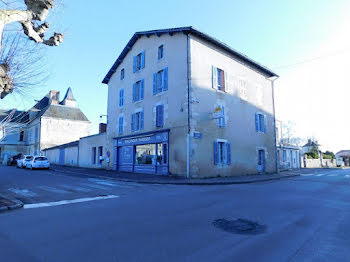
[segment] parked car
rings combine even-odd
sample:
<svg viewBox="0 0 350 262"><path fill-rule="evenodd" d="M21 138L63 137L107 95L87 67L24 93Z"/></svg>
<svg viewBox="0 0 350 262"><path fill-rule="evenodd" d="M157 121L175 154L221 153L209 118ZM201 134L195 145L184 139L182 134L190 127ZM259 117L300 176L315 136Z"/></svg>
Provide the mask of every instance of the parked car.
<svg viewBox="0 0 350 262"><path fill-rule="evenodd" d="M25 155L25 156L17 161L17 167L20 168L26 168L26 163L32 159L34 157L30 155Z"/></svg>
<svg viewBox="0 0 350 262"><path fill-rule="evenodd" d="M23 155L21 154L19 154L11 157L7 160L7 164L8 166L17 165L18 158L19 160Z"/></svg>
<svg viewBox="0 0 350 262"><path fill-rule="evenodd" d="M31 169L49 169L50 167L50 163L48 159L44 156L35 156L30 159L31 160L25 161L26 168Z"/></svg>

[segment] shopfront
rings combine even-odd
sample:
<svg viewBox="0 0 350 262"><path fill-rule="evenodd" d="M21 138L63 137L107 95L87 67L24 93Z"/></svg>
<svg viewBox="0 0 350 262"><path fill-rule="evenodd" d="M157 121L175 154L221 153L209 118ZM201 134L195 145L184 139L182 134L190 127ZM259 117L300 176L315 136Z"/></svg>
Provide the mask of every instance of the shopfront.
<svg viewBox="0 0 350 262"><path fill-rule="evenodd" d="M128 136L115 138L115 157L114 162L115 170L125 172L145 173L154 174L169 174L169 161L168 157L169 153L169 130L146 133L135 136Z"/></svg>

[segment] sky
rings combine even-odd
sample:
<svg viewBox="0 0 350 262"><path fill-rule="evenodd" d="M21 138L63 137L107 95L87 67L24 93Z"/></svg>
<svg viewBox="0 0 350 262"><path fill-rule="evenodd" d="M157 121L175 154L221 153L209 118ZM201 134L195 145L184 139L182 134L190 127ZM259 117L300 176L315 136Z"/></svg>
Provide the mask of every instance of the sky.
<svg viewBox="0 0 350 262"><path fill-rule="evenodd" d="M350 140L347 136L347 131L350 127L347 110L350 96L348 76L350 68L350 16L350 0L284 0L252 0L242 1L228 0L204 1L194 0L160 1L156 0L142 1L137 0L131 1L102 0L96 1L76 0L72 1L60 0L59 5L51 13L49 20L52 30L63 32L65 36L64 43L58 47L47 48L46 53L50 75L47 81L32 91L31 95L22 96L18 94L12 94L0 101L0 108L28 109L34 104L34 100L40 99L51 90L60 90L62 99L68 87L71 87L80 107L93 124L93 133L97 132L98 122L104 121L107 108L107 86L100 83L126 44L135 32L140 31L185 26L192 26L224 42L235 49L276 72L280 77L276 82L276 117L284 122L291 121L295 123L294 136L299 136L304 138L315 137L325 150L337 151L350 148Z"/></svg>

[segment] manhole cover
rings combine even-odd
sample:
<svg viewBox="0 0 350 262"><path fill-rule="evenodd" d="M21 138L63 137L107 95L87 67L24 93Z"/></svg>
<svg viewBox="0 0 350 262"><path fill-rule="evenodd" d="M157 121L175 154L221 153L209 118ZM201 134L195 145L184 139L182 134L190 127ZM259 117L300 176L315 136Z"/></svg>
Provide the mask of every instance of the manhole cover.
<svg viewBox="0 0 350 262"><path fill-rule="evenodd" d="M252 235L264 233L266 230L267 226L263 225L260 225L259 223L245 219L240 218L236 220L219 219L215 220L212 224L216 227L226 232L237 234L245 234Z"/></svg>

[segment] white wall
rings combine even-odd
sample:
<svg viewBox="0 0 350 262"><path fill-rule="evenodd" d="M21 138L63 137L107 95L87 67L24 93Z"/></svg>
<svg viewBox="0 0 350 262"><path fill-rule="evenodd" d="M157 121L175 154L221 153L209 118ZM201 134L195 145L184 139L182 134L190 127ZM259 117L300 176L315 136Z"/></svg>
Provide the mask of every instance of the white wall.
<svg viewBox="0 0 350 262"><path fill-rule="evenodd" d="M106 146L106 133L102 133L104 134L93 135L88 137L81 138L79 142L79 166L81 167L94 168L104 168L113 167L113 164L110 160L109 164L107 159L102 162L102 164L99 163L98 154L98 147L102 146L103 148L103 156L105 156L106 157L108 149ZM97 163L93 164L92 159L92 148L96 146L96 157L95 155L96 162Z"/></svg>

